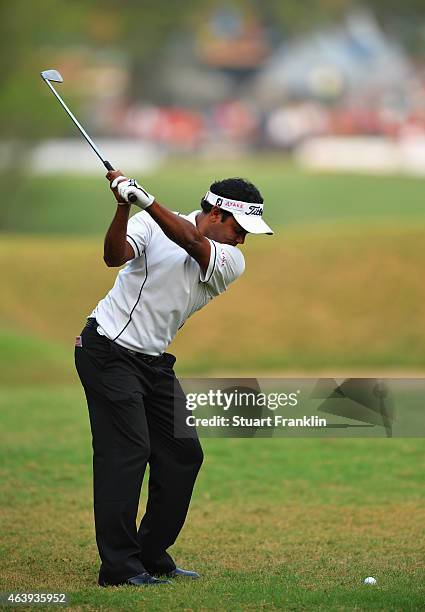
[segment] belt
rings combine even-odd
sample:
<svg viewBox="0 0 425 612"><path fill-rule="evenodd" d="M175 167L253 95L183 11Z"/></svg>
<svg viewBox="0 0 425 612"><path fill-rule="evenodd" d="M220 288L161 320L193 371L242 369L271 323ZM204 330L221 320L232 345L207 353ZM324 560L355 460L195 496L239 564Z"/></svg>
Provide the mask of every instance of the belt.
<svg viewBox="0 0 425 612"><path fill-rule="evenodd" d="M135 357L146 363L153 363L157 362L163 358L164 354L156 355L151 355L129 349L111 340L105 336L102 336L107 340L115 345L119 349L130 354ZM95 317L88 317L86 327L97 329L98 323Z"/></svg>

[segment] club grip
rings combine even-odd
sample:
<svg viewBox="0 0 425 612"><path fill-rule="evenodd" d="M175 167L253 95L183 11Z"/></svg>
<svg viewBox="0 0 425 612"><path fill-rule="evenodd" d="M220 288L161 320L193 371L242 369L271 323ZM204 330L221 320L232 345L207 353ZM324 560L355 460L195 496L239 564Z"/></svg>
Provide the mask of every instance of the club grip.
<svg viewBox="0 0 425 612"><path fill-rule="evenodd" d="M114 171L114 169L110 162L106 160L104 160L103 163L105 167L108 171ZM128 198L131 203L133 203L137 201L137 197L133 194L130 194Z"/></svg>

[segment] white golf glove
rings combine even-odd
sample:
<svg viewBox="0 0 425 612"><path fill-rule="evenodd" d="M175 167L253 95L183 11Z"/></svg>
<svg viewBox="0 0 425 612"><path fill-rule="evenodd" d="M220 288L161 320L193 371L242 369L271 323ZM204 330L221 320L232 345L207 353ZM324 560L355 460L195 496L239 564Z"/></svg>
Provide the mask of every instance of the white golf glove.
<svg viewBox="0 0 425 612"><path fill-rule="evenodd" d="M132 195L136 197L136 201L131 202L143 209L147 208L155 201L155 197L146 191L137 183L135 179L128 179L124 176L120 176L115 178L111 185L113 189L117 188L119 194L128 204L129 200L129 196Z"/></svg>

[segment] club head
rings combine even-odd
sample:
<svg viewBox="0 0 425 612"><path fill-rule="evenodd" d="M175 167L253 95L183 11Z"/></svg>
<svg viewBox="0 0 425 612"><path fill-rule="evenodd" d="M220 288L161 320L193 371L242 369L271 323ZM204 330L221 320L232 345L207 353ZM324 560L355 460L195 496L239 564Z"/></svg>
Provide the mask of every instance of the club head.
<svg viewBox="0 0 425 612"><path fill-rule="evenodd" d="M41 76L44 80L49 81L51 81L61 83L63 82L63 79L60 73L56 70L50 69L52 70L46 70L41 72Z"/></svg>

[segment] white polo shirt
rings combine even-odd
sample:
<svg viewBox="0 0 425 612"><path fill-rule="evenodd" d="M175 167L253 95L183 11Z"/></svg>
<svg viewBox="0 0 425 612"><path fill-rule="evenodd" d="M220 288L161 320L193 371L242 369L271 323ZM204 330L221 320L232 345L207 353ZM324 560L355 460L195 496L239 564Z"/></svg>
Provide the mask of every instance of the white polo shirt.
<svg viewBox="0 0 425 612"><path fill-rule="evenodd" d="M187 318L203 307L214 297L224 292L230 283L237 279L243 272L245 267L244 257L238 248L211 240L211 253L207 272L203 275L198 263L183 249L169 239L146 211L141 211L129 219L126 239L133 248L135 255L118 274L114 285L105 298L100 301L90 316L96 318L99 325L98 331L126 348L152 355L163 353ZM195 225L196 216L202 211L195 211L183 217Z"/></svg>

